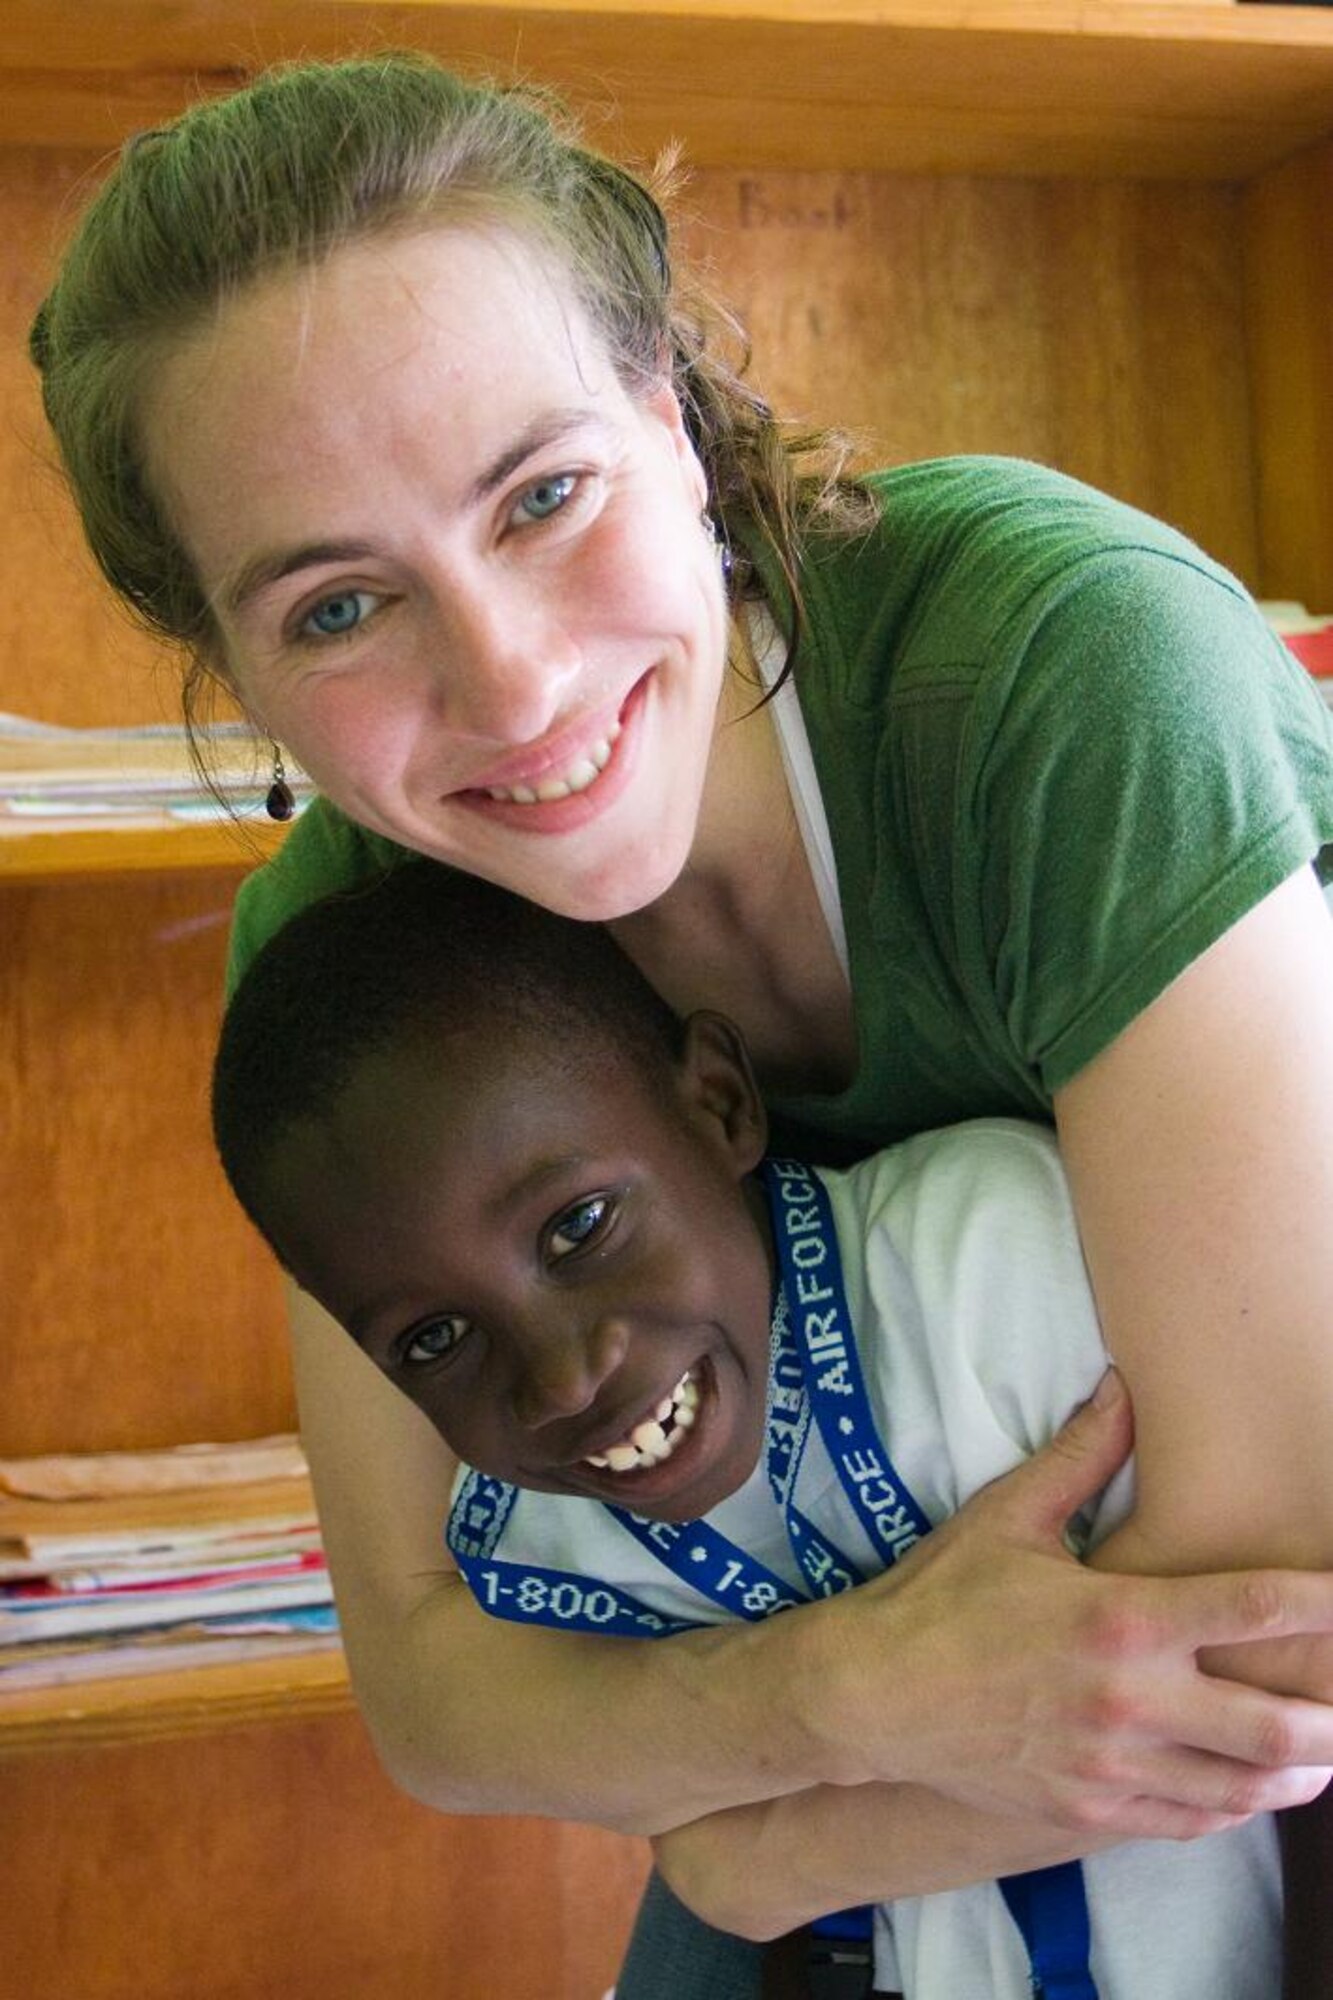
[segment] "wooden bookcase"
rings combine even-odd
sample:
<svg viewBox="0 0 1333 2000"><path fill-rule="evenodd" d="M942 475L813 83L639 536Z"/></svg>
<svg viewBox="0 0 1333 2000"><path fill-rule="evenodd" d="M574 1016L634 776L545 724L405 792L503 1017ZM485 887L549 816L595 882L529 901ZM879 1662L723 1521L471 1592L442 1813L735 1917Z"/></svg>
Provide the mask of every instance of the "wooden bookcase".
<svg viewBox="0 0 1333 2000"><path fill-rule="evenodd" d="M0 27L0 403L0 481L7 527L0 618L0 706L67 724L160 720L172 714L173 670L112 611L85 558L49 459L23 341L70 212L122 137L284 55L418 44L466 64L552 81L588 110L604 143L643 158L677 138L696 171L682 198L681 241L751 324L758 376L780 407L856 428L868 463L965 450L1012 452L1052 462L1178 523L1264 594L1333 610L1333 14L1305 7L1063 0L642 0L465 4L435 0L8 0ZM357 2000L595 1998L609 1982L645 1859L636 1844L545 1822L442 1820L396 1796L376 1770L336 1665L290 1673L164 1677L74 1700L0 1700L0 1818L7 1827L5 1981L32 2000ZM3 1163L0 1284L9 1323L0 1366L0 1452L104 1448L255 1435L293 1421L277 1281L212 1164L204 1106L229 901L253 855L227 829L0 837Z"/></svg>

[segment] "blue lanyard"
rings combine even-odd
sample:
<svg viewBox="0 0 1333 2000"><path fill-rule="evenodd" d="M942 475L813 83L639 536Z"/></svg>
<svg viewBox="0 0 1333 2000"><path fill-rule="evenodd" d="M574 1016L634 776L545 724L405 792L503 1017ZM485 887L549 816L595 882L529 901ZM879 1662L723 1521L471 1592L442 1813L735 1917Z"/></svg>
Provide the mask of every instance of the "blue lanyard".
<svg viewBox="0 0 1333 2000"><path fill-rule="evenodd" d="M1033 1978L1033 1992L1043 2000L1097 2000L1097 1992L1089 1971L1090 1925L1081 1866L1075 1861L1000 1879L997 1884L1028 1948Z"/></svg>
<svg viewBox="0 0 1333 2000"><path fill-rule="evenodd" d="M773 1317L773 1363L766 1464L769 1485L787 1530L789 1543L813 1599L834 1594L866 1581L865 1571L824 1534L796 1502L795 1493L813 1418L804 1362L794 1338L788 1288L785 1282L778 1282Z"/></svg>
<svg viewBox="0 0 1333 2000"><path fill-rule="evenodd" d="M793 1337L787 1287L779 1282L773 1314L770 1389L764 1448L766 1476L809 1593L794 1590L729 1539L698 1521L676 1528L611 1505L610 1511L623 1527L684 1582L738 1616L757 1619L819 1596L830 1595L865 1581L863 1571L798 1508L794 1495L811 1428L812 1410L804 1364Z"/></svg>
<svg viewBox="0 0 1333 2000"><path fill-rule="evenodd" d="M697 1628L698 1619L673 1617L657 1612L621 1588L570 1572L502 1559L494 1554L523 1492L516 1486L469 1468L459 1488L447 1519L446 1542L479 1605L492 1615L516 1622L541 1624L562 1629L652 1638Z"/></svg>
<svg viewBox="0 0 1333 2000"><path fill-rule="evenodd" d="M930 1530L931 1523L895 1469L878 1436L853 1335L832 1215L825 1186L803 1164L767 1159L761 1169L770 1207L784 1294L796 1323L795 1336L807 1389L824 1445L872 1546L889 1565L896 1562Z"/></svg>

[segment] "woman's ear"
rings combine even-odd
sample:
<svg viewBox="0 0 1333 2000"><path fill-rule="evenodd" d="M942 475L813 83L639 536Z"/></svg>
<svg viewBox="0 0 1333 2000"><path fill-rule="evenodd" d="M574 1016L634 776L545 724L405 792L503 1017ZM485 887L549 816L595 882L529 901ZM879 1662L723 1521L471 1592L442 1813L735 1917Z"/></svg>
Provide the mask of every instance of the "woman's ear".
<svg viewBox="0 0 1333 2000"><path fill-rule="evenodd" d="M755 1170L766 1151L768 1134L767 1118L744 1038L739 1028L727 1017L711 1010L699 1010L689 1016L684 1025L684 1041L678 1067L681 1085L688 1106L712 1125L738 1178Z"/></svg>
<svg viewBox="0 0 1333 2000"><path fill-rule="evenodd" d="M707 478L687 426L678 394L668 373L642 396L642 404L666 431L671 447L689 482L692 497L701 512L710 504Z"/></svg>

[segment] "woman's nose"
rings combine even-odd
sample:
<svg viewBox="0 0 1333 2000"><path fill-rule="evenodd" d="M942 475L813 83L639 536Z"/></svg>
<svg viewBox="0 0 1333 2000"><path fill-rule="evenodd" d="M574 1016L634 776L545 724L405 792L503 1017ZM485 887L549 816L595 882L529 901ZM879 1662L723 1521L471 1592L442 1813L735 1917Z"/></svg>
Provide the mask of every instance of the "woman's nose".
<svg viewBox="0 0 1333 2000"><path fill-rule="evenodd" d="M518 1424L533 1431L548 1423L578 1415L593 1404L605 1383L621 1364L629 1342L629 1330L624 1320L608 1315L579 1330L562 1330L548 1325L520 1343L511 1401Z"/></svg>
<svg viewBox="0 0 1333 2000"><path fill-rule="evenodd" d="M581 656L575 640L549 606L529 586L483 585L480 581L465 593L455 589L440 612L431 663L437 697L450 726L466 735L513 746L538 741L567 709L569 690L580 672Z"/></svg>

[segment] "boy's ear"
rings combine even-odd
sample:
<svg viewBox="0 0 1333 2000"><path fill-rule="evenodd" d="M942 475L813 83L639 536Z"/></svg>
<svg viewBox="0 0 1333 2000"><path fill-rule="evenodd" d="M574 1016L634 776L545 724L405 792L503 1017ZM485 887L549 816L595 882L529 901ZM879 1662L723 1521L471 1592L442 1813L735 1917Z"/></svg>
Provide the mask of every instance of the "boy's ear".
<svg viewBox="0 0 1333 2000"><path fill-rule="evenodd" d="M713 1121L724 1142L727 1155L739 1177L754 1170L765 1153L768 1135L767 1117L742 1033L729 1018L711 1010L699 1010L688 1017L684 1027L684 1044L679 1067L682 1086L688 1103Z"/></svg>

